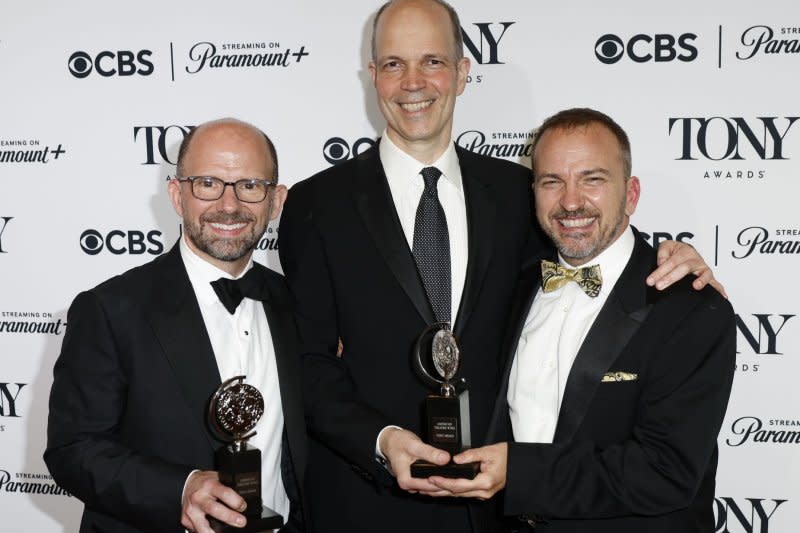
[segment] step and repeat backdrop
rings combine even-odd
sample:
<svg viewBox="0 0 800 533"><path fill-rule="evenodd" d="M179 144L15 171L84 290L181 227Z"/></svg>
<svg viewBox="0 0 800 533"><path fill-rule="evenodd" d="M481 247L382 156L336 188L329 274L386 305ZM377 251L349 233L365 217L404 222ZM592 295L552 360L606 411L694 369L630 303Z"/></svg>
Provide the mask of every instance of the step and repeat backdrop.
<svg viewBox="0 0 800 533"><path fill-rule="evenodd" d="M193 1L116 3L94 0L75 3L3 0L0 25L0 530L46 532L77 531L82 503L55 485L43 463L48 395L71 300L80 291L169 250L181 229L166 196L166 181L174 174L178 143L194 125L228 115L253 122L269 134L278 148L282 181L289 185L368 149L384 129L367 68L374 1L318 2ZM455 1L461 17L465 54L473 63L467 87L457 104L453 140L470 150L528 164L532 131L544 118L565 107L590 106L612 115L629 133L633 147L633 166L642 183L642 198L633 221L654 243L673 238L695 245L725 285L737 313L738 353L734 390L719 438L720 458L715 504L716 532L793 533L800 522L800 290L796 281L800 260L800 4L792 0L746 3L724 1L644 3L632 0L609 2ZM259 242L257 259L278 270L276 223Z"/></svg>

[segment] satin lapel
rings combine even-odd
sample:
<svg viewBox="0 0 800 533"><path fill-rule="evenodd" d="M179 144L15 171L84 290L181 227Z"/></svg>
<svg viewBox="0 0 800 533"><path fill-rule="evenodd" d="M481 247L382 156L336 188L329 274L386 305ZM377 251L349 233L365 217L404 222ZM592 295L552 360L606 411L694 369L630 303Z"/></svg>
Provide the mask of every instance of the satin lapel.
<svg viewBox="0 0 800 533"><path fill-rule="evenodd" d="M215 358L199 306L181 258L177 243L164 258L162 275L153 284L153 306L148 313L154 333L173 369L192 416L191 420L198 425L212 447L216 448L221 442L212 437L207 420L207 412L209 399L221 382Z"/></svg>
<svg viewBox="0 0 800 533"><path fill-rule="evenodd" d="M468 230L468 260L464 287L454 328L455 336L460 336L463 332L476 303L488 266L494 242L492 236L496 210L494 191L490 182L491 176L484 176L479 161L470 162L471 154L457 147L465 199Z"/></svg>
<svg viewBox="0 0 800 533"><path fill-rule="evenodd" d="M395 209L384 171L379 159L377 146L358 157L354 187L356 206L376 246L390 269L426 323L433 324L435 319L410 249Z"/></svg>
<svg viewBox="0 0 800 533"><path fill-rule="evenodd" d="M282 408L287 437L289 441L289 450L295 470L295 475L298 481L304 479L305 459L307 448L305 437L305 423L302 405L301 365L296 326L288 297L288 290L279 286L279 280L272 278L267 280L268 290L270 295L263 304L269 327L275 354Z"/></svg>
<svg viewBox="0 0 800 533"><path fill-rule="evenodd" d="M553 442L565 442L570 440L581 423L603 376L618 357L645 319L651 307L647 302L647 287L644 280L654 265L652 248L637 237L633 253L627 265L589 331L579 350L568 377Z"/></svg>

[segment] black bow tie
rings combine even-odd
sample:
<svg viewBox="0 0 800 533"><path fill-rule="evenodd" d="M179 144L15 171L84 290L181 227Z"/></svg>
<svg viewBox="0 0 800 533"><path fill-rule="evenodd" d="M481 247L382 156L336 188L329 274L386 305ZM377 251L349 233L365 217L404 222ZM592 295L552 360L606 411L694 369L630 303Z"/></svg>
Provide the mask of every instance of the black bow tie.
<svg viewBox="0 0 800 533"><path fill-rule="evenodd" d="M248 297L257 300L265 300L265 287L262 273L259 268L254 266L242 278L238 279L221 278L210 283L212 287L222 303L230 314L234 314L238 306L244 297Z"/></svg>

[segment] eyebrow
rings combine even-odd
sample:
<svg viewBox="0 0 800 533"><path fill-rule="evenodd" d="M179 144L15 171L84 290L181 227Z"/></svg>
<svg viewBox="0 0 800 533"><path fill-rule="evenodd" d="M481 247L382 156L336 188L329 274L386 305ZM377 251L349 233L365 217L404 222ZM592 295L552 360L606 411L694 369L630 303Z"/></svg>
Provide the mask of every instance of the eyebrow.
<svg viewBox="0 0 800 533"><path fill-rule="evenodd" d="M597 168L588 169L580 172L580 175L583 176L595 174L599 174L610 175L610 171L606 169L601 167L597 167Z"/></svg>
<svg viewBox="0 0 800 533"><path fill-rule="evenodd" d="M584 170L579 173L580 176L587 176L597 174L602 174L608 176L612 173L603 167L597 167L585 170ZM535 179L551 178L555 178L560 179L562 175L552 172L548 172L550 173L545 173L535 176Z"/></svg>

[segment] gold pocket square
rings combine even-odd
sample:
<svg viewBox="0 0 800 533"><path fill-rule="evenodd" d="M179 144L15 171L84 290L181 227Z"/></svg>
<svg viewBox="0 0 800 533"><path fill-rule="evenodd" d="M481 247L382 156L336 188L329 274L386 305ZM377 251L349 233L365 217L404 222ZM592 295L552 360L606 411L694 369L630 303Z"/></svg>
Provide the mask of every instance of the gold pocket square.
<svg viewBox="0 0 800 533"><path fill-rule="evenodd" d="M603 375L601 382L605 383L608 382L617 382L634 381L638 379L638 374L634 373L626 372L608 372Z"/></svg>

